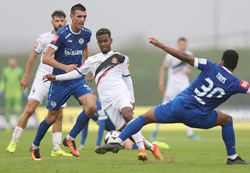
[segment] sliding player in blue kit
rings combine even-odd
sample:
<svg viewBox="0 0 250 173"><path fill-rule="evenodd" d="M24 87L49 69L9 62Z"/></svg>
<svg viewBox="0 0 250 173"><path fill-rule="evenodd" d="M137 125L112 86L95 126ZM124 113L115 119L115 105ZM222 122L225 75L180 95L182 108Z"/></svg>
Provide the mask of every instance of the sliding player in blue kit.
<svg viewBox="0 0 250 173"><path fill-rule="evenodd" d="M234 130L232 117L222 112L214 110L216 108L233 95L239 93L250 93L250 85L249 83L234 76L232 74L238 63L238 55L236 51L232 50L228 50L224 52L220 62L220 64L216 64L206 59L202 59L196 58L183 52L178 51L163 44L154 38L150 38L149 42L155 46L165 51L175 57L199 69L201 72L197 78L192 82L190 86L183 91L173 100L167 103L160 104L150 110L137 118L132 123L128 124L112 145L102 146L95 151L100 154L104 154L109 151L114 152L118 152L120 149L120 144L126 139L140 130L144 126L150 123L182 123L190 127L205 129L208 129L217 126L222 126L222 137L226 147L227 153L227 164L250 164L238 156L236 152Z"/></svg>
<svg viewBox="0 0 250 173"><path fill-rule="evenodd" d="M43 63L47 64L54 67L53 74L63 74L67 72L71 71L78 67L82 66L82 56L88 57L88 53L87 44L90 40L91 36L91 31L84 27L85 22L87 17L86 8L81 4L75 4L71 9L71 24L65 26L58 30L56 34L53 38L51 42L49 47L46 52L43 59ZM40 143L47 131L50 126L56 121L59 111L61 107L69 98L72 94L84 108L84 110L78 118L84 118L83 122L88 122L90 116L93 115L96 110L96 97L86 83L83 78L73 79L74 80L52 82L49 89L47 105L48 113L46 117L40 124L38 128L36 136L30 148L31 156L33 160L42 160L39 149ZM75 156L79 156L79 152L75 152L75 144L73 140L65 138L63 142L64 145L70 148L71 153ZM69 134L77 132L71 131Z"/></svg>

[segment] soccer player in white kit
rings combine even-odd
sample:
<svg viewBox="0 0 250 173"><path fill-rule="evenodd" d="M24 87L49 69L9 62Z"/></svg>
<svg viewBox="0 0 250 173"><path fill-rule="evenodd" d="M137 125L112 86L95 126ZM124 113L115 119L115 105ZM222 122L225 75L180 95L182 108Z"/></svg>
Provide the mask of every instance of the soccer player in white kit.
<svg viewBox="0 0 250 173"><path fill-rule="evenodd" d="M111 48L112 40L111 36L111 32L106 28L102 28L97 31L96 36L99 47L102 52L88 58L84 63L83 66L73 71L66 74L58 75L53 75L49 74L43 77L45 81L50 80L60 80L58 81L69 80L79 78L87 74L91 71L93 73L99 96L103 109L104 109L117 130L121 131L125 126L133 120L133 112L135 100L132 79L130 75L129 58L125 55L115 52ZM142 135L140 130L137 134L132 135L132 139L134 140L138 147L138 160L146 161L148 158L145 148L151 151L157 161L161 161L163 159L160 153L158 145L149 143Z"/></svg>
<svg viewBox="0 0 250 173"><path fill-rule="evenodd" d="M188 87L190 83L189 78L189 74L191 73L191 69L189 65L186 63L176 58L169 54L167 54L163 61L159 74L159 87L160 93L164 95L162 103L164 103L169 102L169 101L174 99L177 95L187 87ZM187 39L183 37L180 37L177 42L177 49L184 52L189 55L193 55L192 51L187 50ZM193 133L193 129L189 127L187 127L187 137L190 139L195 139L193 140L199 139L199 136L198 136ZM159 124L155 124L154 128L150 137L151 141L156 139L159 128ZM165 79L166 69L168 69L168 76L166 86L165 88Z"/></svg>
<svg viewBox="0 0 250 173"><path fill-rule="evenodd" d="M66 14L62 11L55 11L51 14L52 19L51 23L54 29L51 31L40 35L37 39L33 50L28 60L26 68L25 73L21 81L20 86L24 89L28 87L29 83L29 79L30 73L34 65L34 63L37 58L38 54L41 54L40 63L36 73L35 78L32 85L30 93L28 97L28 102L23 113L22 114L13 132L11 141L7 148L7 152L14 153L22 133L27 124L28 120L32 115L39 104L42 104L43 99L48 95L48 91L50 86L50 82L46 83L41 82L44 75L52 72L53 68L43 63L42 62L43 57L48 47L48 46L57 30L64 26L66 23ZM61 107L60 115L56 123L53 127L52 133L53 149L50 156L72 156L72 154L67 153L60 148L61 141L62 137L62 115L63 115Z"/></svg>

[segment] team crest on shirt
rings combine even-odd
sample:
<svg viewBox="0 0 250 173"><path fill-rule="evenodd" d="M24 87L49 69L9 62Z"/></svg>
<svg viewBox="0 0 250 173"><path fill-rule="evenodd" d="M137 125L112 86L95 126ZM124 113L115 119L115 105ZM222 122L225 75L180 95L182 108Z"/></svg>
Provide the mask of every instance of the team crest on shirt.
<svg viewBox="0 0 250 173"><path fill-rule="evenodd" d="M111 63L116 64L118 63L118 58L114 57L113 57L111 61Z"/></svg>
<svg viewBox="0 0 250 173"><path fill-rule="evenodd" d="M81 46L84 42L84 39L82 38L79 39L79 43Z"/></svg>
<svg viewBox="0 0 250 173"><path fill-rule="evenodd" d="M55 101L52 101L51 104L52 107L56 107L56 105L57 105Z"/></svg>

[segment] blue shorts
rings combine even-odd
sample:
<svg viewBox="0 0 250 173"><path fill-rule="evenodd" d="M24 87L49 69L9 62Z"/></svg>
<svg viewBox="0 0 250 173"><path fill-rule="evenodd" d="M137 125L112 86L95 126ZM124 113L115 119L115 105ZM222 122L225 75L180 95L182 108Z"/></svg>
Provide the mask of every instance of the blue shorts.
<svg viewBox="0 0 250 173"><path fill-rule="evenodd" d="M174 100L167 103L158 105L155 110L155 114L157 121L157 123L182 123L190 127L205 129L213 128L216 124L217 118L218 116L216 111L215 110L204 112L200 112L202 111L197 109L197 110L185 107L181 101L177 99L174 99Z"/></svg>
<svg viewBox="0 0 250 173"><path fill-rule="evenodd" d="M93 93L93 92L83 79L74 79L76 80L64 81L56 81L51 83L48 95L47 105L47 109L50 110L59 110L64 103L68 100L71 95L72 95L78 100L79 97L84 95L87 94Z"/></svg>

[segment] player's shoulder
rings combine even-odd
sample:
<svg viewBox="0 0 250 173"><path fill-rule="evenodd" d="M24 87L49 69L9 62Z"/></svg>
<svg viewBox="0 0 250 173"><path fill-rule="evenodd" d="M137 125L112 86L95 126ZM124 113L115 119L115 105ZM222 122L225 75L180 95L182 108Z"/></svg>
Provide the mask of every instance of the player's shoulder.
<svg viewBox="0 0 250 173"><path fill-rule="evenodd" d="M96 59L102 55L102 53L98 53L96 54L89 57L88 56L88 60L91 60L89 61Z"/></svg>
<svg viewBox="0 0 250 173"><path fill-rule="evenodd" d="M90 35L91 37L92 33L91 30L85 27L83 27L82 30L82 34L86 35Z"/></svg>
<svg viewBox="0 0 250 173"><path fill-rule="evenodd" d="M113 51L113 55L118 54L116 55L121 55L119 56L126 58L124 59L128 61L129 59L130 58L126 55L117 51Z"/></svg>
<svg viewBox="0 0 250 173"><path fill-rule="evenodd" d="M125 57L129 57L128 56L122 53L117 51L113 51L113 54L117 54Z"/></svg>
<svg viewBox="0 0 250 173"><path fill-rule="evenodd" d="M46 32L39 35L38 38L40 40L44 40L54 35L54 33L53 35L51 31L48 32Z"/></svg>
<svg viewBox="0 0 250 173"><path fill-rule="evenodd" d="M69 25L66 25L64 26L57 31L56 34L57 35L62 36L66 36L69 32L70 34L70 30Z"/></svg>

